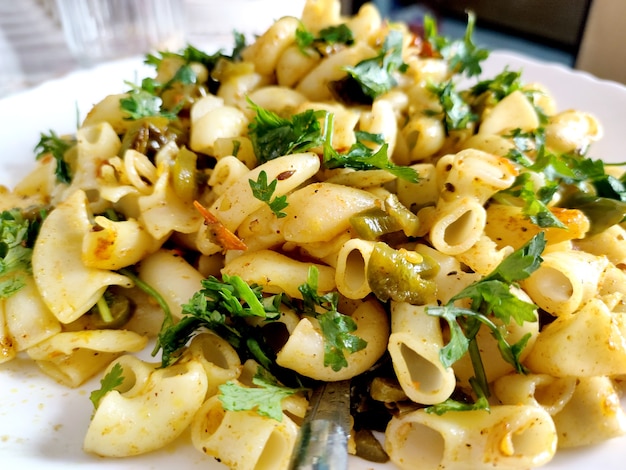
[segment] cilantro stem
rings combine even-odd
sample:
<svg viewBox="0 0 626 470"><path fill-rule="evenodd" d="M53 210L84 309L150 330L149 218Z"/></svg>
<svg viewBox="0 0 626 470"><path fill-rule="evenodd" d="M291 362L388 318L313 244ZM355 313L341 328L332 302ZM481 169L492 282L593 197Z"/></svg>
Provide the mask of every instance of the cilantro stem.
<svg viewBox="0 0 626 470"><path fill-rule="evenodd" d="M102 320L107 324L111 324L114 320L111 311L107 302L104 295L98 299L97 304L98 311Z"/></svg>
<svg viewBox="0 0 626 470"><path fill-rule="evenodd" d="M161 332L172 325L173 325L173 317L170 309L164 298L152 287L140 279L137 275L127 268L122 268L118 272L130 278L134 282L137 287L147 294L154 298L164 312L164 319L161 328ZM152 356L155 356L161 347L161 341L158 339L152 352Z"/></svg>

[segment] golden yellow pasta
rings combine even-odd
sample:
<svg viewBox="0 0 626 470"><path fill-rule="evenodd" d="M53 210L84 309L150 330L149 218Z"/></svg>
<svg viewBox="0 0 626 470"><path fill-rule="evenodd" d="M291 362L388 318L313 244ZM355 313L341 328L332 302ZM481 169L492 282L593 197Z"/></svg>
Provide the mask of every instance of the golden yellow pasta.
<svg viewBox="0 0 626 470"><path fill-rule="evenodd" d="M237 34L232 54L204 52L193 47L149 56L156 75L96 103L73 135L41 134L34 170L12 188L0 188L0 364L29 360L55 381L73 389L100 377L100 387L89 396L95 408L84 433L84 451L98 456L124 458L185 445L179 436L189 436L188 447L235 469L288 469L313 388L323 382L351 380L351 438L347 452L407 469L532 468L548 464L561 448L589 446L626 434L626 418L619 398L626 375L626 184L623 170L590 158L586 152L603 134L602 123L586 110L560 109L548 89L507 68L493 77L485 77L480 65L488 54L471 39L475 18L468 14L467 36L456 41L439 35L433 18L427 16L419 35L405 24L384 20L375 5L366 2L354 16L342 15L339 0L306 0L301 17L282 16L250 43Z"/></svg>

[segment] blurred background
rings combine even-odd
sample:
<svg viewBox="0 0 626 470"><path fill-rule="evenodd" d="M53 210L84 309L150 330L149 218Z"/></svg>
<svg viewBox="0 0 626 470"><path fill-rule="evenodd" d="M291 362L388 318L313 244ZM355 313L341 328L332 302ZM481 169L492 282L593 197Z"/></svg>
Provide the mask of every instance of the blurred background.
<svg viewBox="0 0 626 470"><path fill-rule="evenodd" d="M626 0L374 0L382 14L392 19L419 24L426 13L437 19L440 33L455 38L464 35L468 9L476 12L477 22L475 41L484 48L512 50L540 60L554 62L589 72L597 76L626 84ZM55 0L0 0L0 97L19 91L85 66L70 52L62 28ZM262 24L258 16L267 17L266 22L285 13L299 15L292 10L302 3L294 0L248 0L244 9L233 7L239 3L233 0L175 0L182 3L184 28L187 42L200 46L213 40L222 41L224 33L232 36L231 22L222 19L217 27L213 21L218 13L223 13L236 24ZM364 0L342 0L342 11L346 14L355 13Z"/></svg>

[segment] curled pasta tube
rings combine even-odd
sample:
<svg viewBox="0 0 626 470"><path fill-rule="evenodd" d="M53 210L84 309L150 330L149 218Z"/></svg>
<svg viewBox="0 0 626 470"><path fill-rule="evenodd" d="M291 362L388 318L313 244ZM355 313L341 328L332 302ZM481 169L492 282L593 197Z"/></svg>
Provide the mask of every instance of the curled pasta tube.
<svg viewBox="0 0 626 470"><path fill-rule="evenodd" d="M162 249L141 260L139 267L139 277L158 292L164 299L176 319L181 317L181 306L186 303L192 298L194 293L201 289L201 282L205 277L186 261L180 254L173 250Z"/></svg>
<svg viewBox="0 0 626 470"><path fill-rule="evenodd" d="M402 302L391 302L391 333L388 347L400 385L408 397L414 402L424 404L433 404L442 402L449 398L456 386L455 376L452 368L444 368L439 357L439 352L443 346L443 339L439 319L429 315L425 311L425 306L417 306Z"/></svg>
<svg viewBox="0 0 626 470"><path fill-rule="evenodd" d="M558 377L577 376L575 377L609 376L626 374L626 342L616 319L603 302L597 299L591 299L577 312L557 317L556 320L546 326L538 337L525 362L529 369L537 373L543 373Z"/></svg>
<svg viewBox="0 0 626 470"><path fill-rule="evenodd" d="M303 298L298 287L306 282L311 264L293 259L285 255L269 250L260 250L253 252L247 252L227 262L223 269L221 274L237 275L244 279L247 283L262 286L264 292L273 293L285 292L290 296L296 298ZM328 292L335 288L335 270L328 266L317 264L319 276L319 291Z"/></svg>
<svg viewBox="0 0 626 470"><path fill-rule="evenodd" d="M559 439L559 448L575 447L596 444L626 434L626 415L620 404L620 396L610 378L605 376L579 378L576 382L575 389L571 398L560 411L553 416Z"/></svg>
<svg viewBox="0 0 626 470"><path fill-rule="evenodd" d="M444 200L449 200L463 196L473 196L482 206L497 192L511 186L515 180L518 172L509 159L474 149L466 149L457 153L450 164L451 166L443 185L441 196Z"/></svg>
<svg viewBox="0 0 626 470"><path fill-rule="evenodd" d="M164 369L156 369L156 365L147 363L132 356L123 356L115 363L121 365L123 369L121 391L113 390L107 393L100 401L85 436L83 447L85 451L108 457L124 457L142 454L161 448L176 439L190 424L195 413L200 407L205 397L207 386L207 378L202 365L195 360L177 364Z"/></svg>
<svg viewBox="0 0 626 470"><path fill-rule="evenodd" d="M344 243L338 252L335 273L335 281L339 292L346 297L350 299L361 299L366 297L371 291L367 278L367 264L370 256L374 248L375 242L354 238Z"/></svg>
<svg viewBox="0 0 626 470"><path fill-rule="evenodd" d="M274 194L277 197L286 194L310 178L319 170L320 164L319 157L313 153L298 153L276 158L256 167L233 184L213 203L210 210L229 231L234 232L245 218L265 204L264 202L254 197L249 182L250 178L256 182L262 170L266 172L268 181L278 180Z"/></svg>
<svg viewBox="0 0 626 470"><path fill-rule="evenodd" d="M137 352L143 349L147 343L147 338L131 331L123 330L86 330L73 332L62 332L47 339L28 349L27 354L36 361L41 370L59 382L70 387L77 387L96 374L124 352Z"/></svg>
<svg viewBox="0 0 626 470"><path fill-rule="evenodd" d="M421 409L391 419L386 430L385 448L392 461L402 469L447 470L470 469L508 469L533 468L549 462L554 455L557 447L557 436L554 424L549 414L540 407L517 405L491 406L490 410L450 411L440 416L429 413Z"/></svg>
<svg viewBox="0 0 626 470"><path fill-rule="evenodd" d="M525 290L539 307L556 316L571 314L577 310L595 295L597 295L598 287L602 274L609 264L607 258L573 250L548 252L543 257L543 261L541 265L531 276L520 283Z"/></svg>
<svg viewBox="0 0 626 470"><path fill-rule="evenodd" d="M501 377L494 381L493 386L494 395L504 404L509 405L519 404L542 407L552 416L561 411L571 398L574 392L578 378L574 377L557 378L546 374L524 374L512 373Z"/></svg>
<svg viewBox="0 0 626 470"><path fill-rule="evenodd" d="M191 424L191 436L194 447L201 452L217 459L228 467L243 470L287 470L298 432L298 427L289 417L283 414L281 421L262 416L255 411L225 411L218 396L213 396L206 401L197 412Z"/></svg>
<svg viewBox="0 0 626 470"><path fill-rule="evenodd" d="M203 367L207 376L208 381L206 394L207 398L217 394L219 385L237 378L241 372L242 366L238 355L231 345L227 341L213 333L202 333L194 337L191 342L187 352L187 356L200 363Z"/></svg>
<svg viewBox="0 0 626 470"><path fill-rule="evenodd" d="M436 249L445 254L456 255L468 250L478 241L482 235L486 221L486 213L484 208L476 198L463 197L450 202L438 204L430 232L430 241Z"/></svg>
<svg viewBox="0 0 626 470"><path fill-rule="evenodd" d="M361 303L351 315L357 325L357 330L353 333L367 342L367 346L362 350L346 355L348 366L336 371L329 367L324 366L324 339L315 321L307 318L301 319L286 343L277 355L276 364L294 370L303 375L317 380L332 381L347 379L366 371L379 359L386 350L389 333L389 327L387 315L378 300L370 299Z"/></svg>

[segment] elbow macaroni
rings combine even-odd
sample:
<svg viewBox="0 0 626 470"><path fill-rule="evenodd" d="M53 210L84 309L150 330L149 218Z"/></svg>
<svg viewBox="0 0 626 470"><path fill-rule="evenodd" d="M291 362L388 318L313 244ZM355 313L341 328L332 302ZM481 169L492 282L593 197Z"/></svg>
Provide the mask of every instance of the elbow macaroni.
<svg viewBox="0 0 626 470"><path fill-rule="evenodd" d="M558 112L553 97L539 85L525 85L497 101L492 95L473 97L477 120L460 129L449 129L442 116L445 111L429 85L443 84L455 75L446 62L403 26L384 21L373 4L365 3L354 17L343 17L337 0L307 0L301 18L283 17L241 51L241 61L220 57L215 65L192 63L198 84L176 84L164 97L185 108L181 125L140 141L166 117L148 117L140 131L118 103L129 94L110 96L96 104L76 133L77 144L66 155L73 176L70 184L55 182L52 158L39 160L36 169L7 196L6 201L43 201L51 205L33 248L32 267L20 291L0 301L0 364L25 353L49 376L72 388L118 364L125 371L121 384L103 396L87 430L83 445L86 452L108 457L134 456L162 448L187 431L195 448L234 469L287 469L307 404L303 393L283 400L281 422L255 412L227 410L220 399L220 385L229 382L252 388L256 361L240 357L232 343L210 331L193 332L176 363L164 369L129 354L144 350L161 321L147 294L135 295L143 282L161 295L177 324L186 316L183 309L209 276L237 276L269 296L280 293L300 301L312 265L317 269L318 294L338 296L338 309L350 317L366 347L346 355L347 365L336 370L324 362L327 344L319 321L285 305L274 325L281 332L272 348L278 367L297 373L303 384L367 377L381 369L389 374L399 400L389 398L385 405L402 411L389 416L384 446L392 462L401 469L529 468L547 464L558 449L594 444L626 433L626 420L615 379L626 377L626 235L623 222L594 233L594 220L583 209L558 207L559 193L544 205L566 228L543 227L531 220L515 192L525 173L537 192L549 179L510 156L517 144L513 135L545 131L546 151L571 153L578 158L603 134L597 118L578 109ZM448 304L461 290L493 272L507 257L541 231L548 242L538 269L509 288L512 295L541 309L538 322L491 319L509 343L528 340L519 358L526 373L520 374L500 356L501 345L484 326L477 330L475 341L491 391L490 409L431 413L426 408L462 394L474 399L475 366L469 354L445 368L439 353L452 340L449 325L428 313L428 306ZM437 264L429 279L436 287L426 306L377 299L368 267L375 243L383 242ZM257 113L247 100L286 119L310 109L334 115L332 121L317 118L321 127L333 121L332 139L259 163L251 124ZM346 70L364 61L376 60L389 31L402 33L401 59L407 70L393 73L393 88L363 104L342 100L336 84L346 78ZM385 142L390 163L417 171L417 181L406 180L387 168L325 168L327 145L343 157L349 149L379 151ZM95 306L111 292L125 292L137 302L135 316L125 327L106 329L84 327ZM301 47L295 36L303 27L314 35L344 23L352 30L354 43ZM174 182L186 182L176 157L183 151L194 153L193 197L217 222L204 221L189 197L180 197ZM253 188L263 171L274 187L267 201ZM376 235L362 233L353 220L370 214L369 226ZM261 330L272 322L261 318L246 318L246 326ZM175 75L178 65L169 63L158 75L165 82ZM219 238L226 234L239 243L234 249ZM286 204L280 212L271 205L280 197ZM159 140L169 131L177 135L165 143ZM622 170L610 169L613 178L622 177ZM369 133L383 140L359 139ZM134 142L124 133L137 131ZM210 92L209 79L220 87ZM137 286L128 272L137 272ZM470 302L454 304L469 309Z"/></svg>

